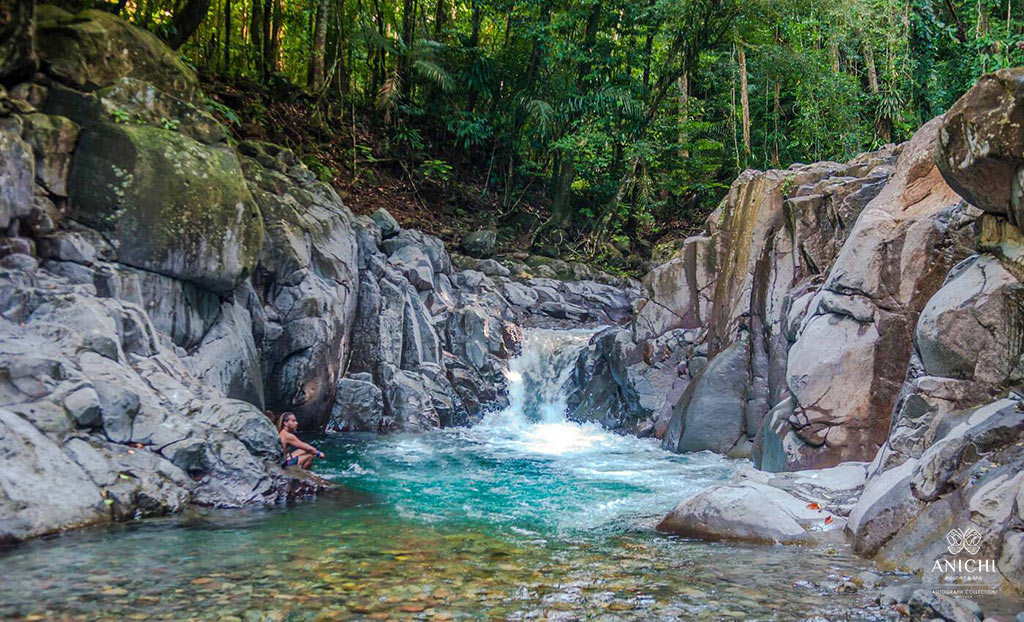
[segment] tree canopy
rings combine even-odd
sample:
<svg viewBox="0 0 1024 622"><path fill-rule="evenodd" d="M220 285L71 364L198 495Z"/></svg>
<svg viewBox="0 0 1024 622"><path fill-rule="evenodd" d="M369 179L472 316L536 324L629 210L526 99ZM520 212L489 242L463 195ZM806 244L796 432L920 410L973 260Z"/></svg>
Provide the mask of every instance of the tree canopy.
<svg viewBox="0 0 1024 622"><path fill-rule="evenodd" d="M353 175L372 147L359 142L353 125L370 117L383 130L385 153L422 185L471 178L497 205L489 220L509 219L514 212L530 213L530 242L536 247L567 247L592 257L615 254L611 246L657 240L661 231L692 229L718 200L733 177L744 168L786 167L793 162L849 158L857 153L909 137L922 123L946 110L982 73L1024 61L1024 14L1014 0L652 0L123 0L105 7L162 36L205 75L263 85L284 83L301 87L349 151L347 169L327 173ZM237 119L229 107L213 101L223 115Z"/></svg>

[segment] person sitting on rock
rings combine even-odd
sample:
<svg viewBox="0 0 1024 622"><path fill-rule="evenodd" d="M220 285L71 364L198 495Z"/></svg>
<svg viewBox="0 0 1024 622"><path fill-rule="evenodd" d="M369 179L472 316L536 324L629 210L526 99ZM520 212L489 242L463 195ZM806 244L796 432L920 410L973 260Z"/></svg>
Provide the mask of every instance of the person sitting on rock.
<svg viewBox="0 0 1024 622"><path fill-rule="evenodd" d="M285 454L283 467L297 466L308 471L311 467L314 457L325 458L325 454L313 446L300 440L295 433L298 427L297 417L291 412L284 412L278 422L279 437L283 446Z"/></svg>

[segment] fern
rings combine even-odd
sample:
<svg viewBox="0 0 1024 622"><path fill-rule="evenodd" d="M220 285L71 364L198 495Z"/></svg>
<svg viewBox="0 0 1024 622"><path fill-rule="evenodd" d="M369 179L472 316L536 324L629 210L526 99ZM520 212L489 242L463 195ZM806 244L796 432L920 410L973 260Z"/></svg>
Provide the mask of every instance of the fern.
<svg viewBox="0 0 1024 622"><path fill-rule="evenodd" d="M440 87L443 92L451 92L454 88L454 81L450 75L439 65L434 61L423 59L416 59L413 63L413 67L419 75Z"/></svg>

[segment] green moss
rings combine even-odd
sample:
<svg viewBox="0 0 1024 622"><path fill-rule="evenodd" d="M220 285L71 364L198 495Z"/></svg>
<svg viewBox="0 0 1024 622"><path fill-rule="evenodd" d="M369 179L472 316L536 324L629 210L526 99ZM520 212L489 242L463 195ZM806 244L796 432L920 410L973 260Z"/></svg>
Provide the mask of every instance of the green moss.
<svg viewBox="0 0 1024 622"><path fill-rule="evenodd" d="M74 161L70 183L72 216L109 234L116 242L119 261L195 283L214 292L229 289L239 277L250 272L259 256L264 233L262 219L247 187L234 151L226 147L208 147L173 131L147 126L103 123L84 131Z"/></svg>

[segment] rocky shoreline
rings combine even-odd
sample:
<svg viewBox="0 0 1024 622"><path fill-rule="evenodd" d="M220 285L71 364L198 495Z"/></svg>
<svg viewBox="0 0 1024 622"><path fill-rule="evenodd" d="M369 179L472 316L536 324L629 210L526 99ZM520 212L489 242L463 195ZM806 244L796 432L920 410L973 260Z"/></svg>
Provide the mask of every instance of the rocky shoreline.
<svg viewBox="0 0 1024 622"><path fill-rule="evenodd" d="M0 454L0 542L8 543L89 524L177 512L191 504L222 506L268 503L325 490L328 482L279 468L281 453L275 430L262 410L294 411L306 430L412 431L466 423L504 400L504 371L520 340L520 324L608 325L628 320L637 287L605 276L616 284L559 280L554 268L487 260L458 270L439 239L400 227L385 211L368 218L354 216L329 185L319 182L290 150L266 143L238 142L206 111L195 74L153 36L99 10L74 15L42 5L36 11L40 74L0 94L0 312Z"/></svg>
<svg viewBox="0 0 1024 622"><path fill-rule="evenodd" d="M632 325L603 331L579 361L573 403L607 426L658 436L666 449L680 452L706 450L751 459L757 468L681 502L658 528L687 537L758 542L817 543L845 532L859 554L875 558L883 567L908 569L933 582L944 572L934 562L953 558L949 534L975 532L974 561L987 560L987 585L1019 594L1024 590L1024 408L1021 395L1024 316L1019 177L1024 70L1003 70L985 77L945 115L924 125L908 143L864 154L845 164L826 162L740 175L701 235L687 239L674 258L649 273Z"/></svg>

